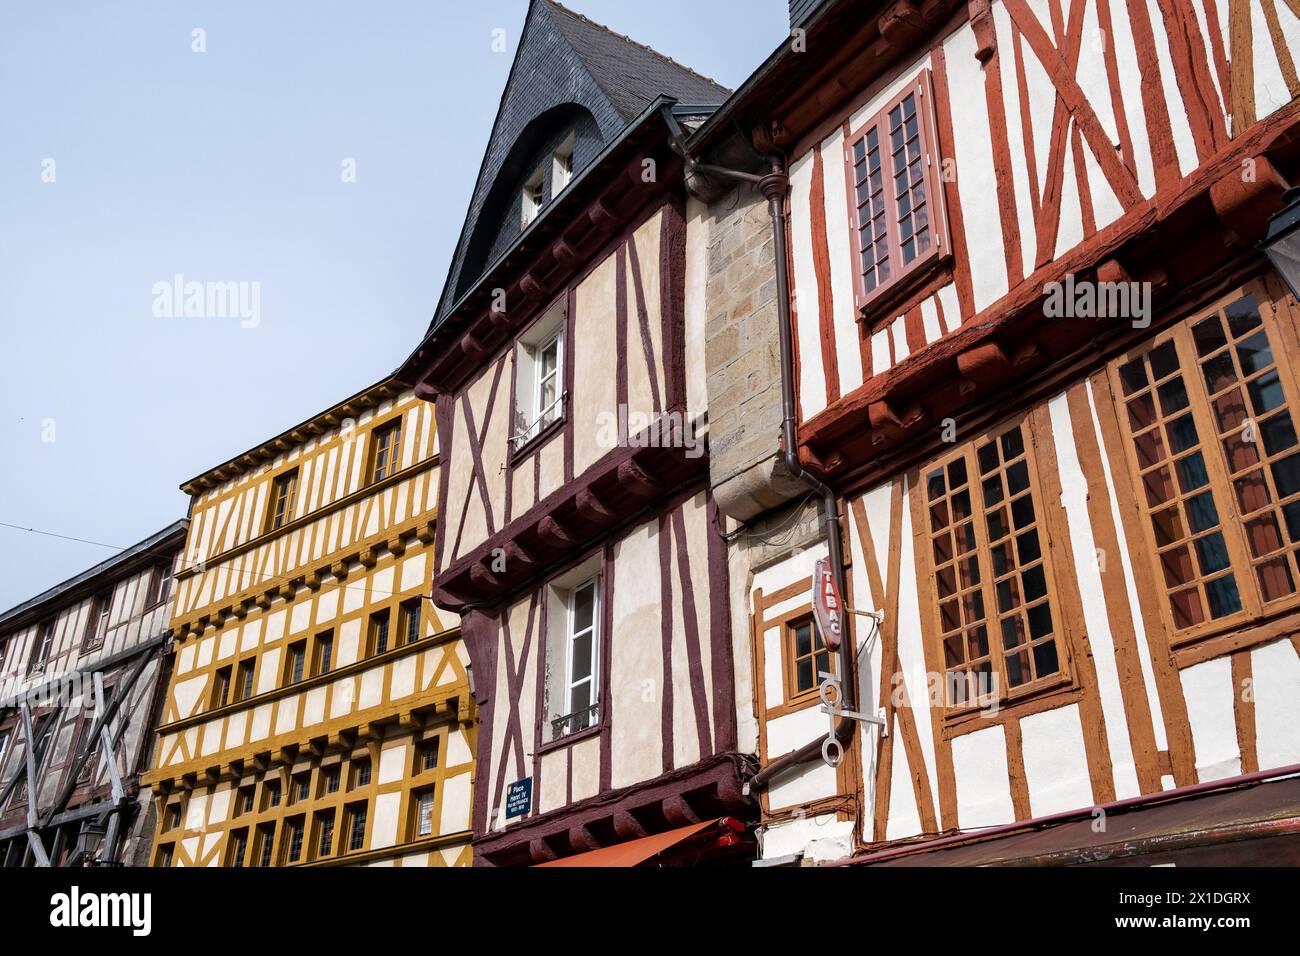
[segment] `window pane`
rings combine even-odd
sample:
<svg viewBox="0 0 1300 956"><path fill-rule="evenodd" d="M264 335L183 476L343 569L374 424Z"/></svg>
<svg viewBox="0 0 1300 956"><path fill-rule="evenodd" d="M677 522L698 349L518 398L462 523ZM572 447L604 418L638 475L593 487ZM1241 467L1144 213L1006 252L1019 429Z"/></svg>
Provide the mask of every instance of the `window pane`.
<svg viewBox="0 0 1300 956"><path fill-rule="evenodd" d="M575 591L573 597L573 615L574 621L573 628L575 632L591 628L593 623L595 592L594 585L584 585Z"/></svg>

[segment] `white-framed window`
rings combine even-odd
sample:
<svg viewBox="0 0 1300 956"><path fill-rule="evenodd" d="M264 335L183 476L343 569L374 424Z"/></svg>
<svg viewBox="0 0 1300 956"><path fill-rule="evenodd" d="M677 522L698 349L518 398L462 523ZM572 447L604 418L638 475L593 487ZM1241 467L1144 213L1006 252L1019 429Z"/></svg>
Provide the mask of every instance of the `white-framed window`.
<svg viewBox="0 0 1300 956"><path fill-rule="evenodd" d="M594 723L598 694L597 688L598 650L597 617L598 603L597 580L593 577L570 592L567 611L569 619L566 653L567 708L570 715L570 731L584 729Z"/></svg>
<svg viewBox="0 0 1300 956"><path fill-rule="evenodd" d="M575 137L571 132L557 149L553 156L553 167L551 197L556 197L567 187L572 180L574 172L574 159Z"/></svg>
<svg viewBox="0 0 1300 956"><path fill-rule="evenodd" d="M3 767L4 759L8 749L9 733L8 731L0 731L0 767Z"/></svg>
<svg viewBox="0 0 1300 956"><path fill-rule="evenodd" d="M545 184L544 169L540 166L529 178L525 183L522 189L521 202L522 215L521 222L521 228L526 229L539 215L544 202L544 190Z"/></svg>
<svg viewBox="0 0 1300 956"><path fill-rule="evenodd" d="M560 418L563 412L565 395L564 383L565 353L564 327L565 311L562 304L558 304L520 339L516 352L516 424L513 442L516 449L522 447Z"/></svg>
<svg viewBox="0 0 1300 956"><path fill-rule="evenodd" d="M544 740L553 741L595 726L600 722L601 590L600 555L595 555L576 568L550 583L547 598L547 640L545 674Z"/></svg>

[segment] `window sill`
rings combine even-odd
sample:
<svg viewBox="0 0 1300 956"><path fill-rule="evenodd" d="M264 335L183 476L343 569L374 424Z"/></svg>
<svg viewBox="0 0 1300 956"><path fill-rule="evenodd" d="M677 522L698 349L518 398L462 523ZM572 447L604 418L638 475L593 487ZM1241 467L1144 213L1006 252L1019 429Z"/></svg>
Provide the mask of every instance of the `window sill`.
<svg viewBox="0 0 1300 956"><path fill-rule="evenodd" d="M538 750L538 757L598 736L606 729L603 720L591 727L563 736L542 744Z"/></svg>
<svg viewBox="0 0 1300 956"><path fill-rule="evenodd" d="M862 334L867 338L876 331L875 323L882 320L881 311L889 314L884 320L886 325L891 324L903 310L899 308L907 299L931 293L954 279L950 255L941 255L935 247L930 253L909 268L902 276L865 299L859 294L856 299L857 318L862 327Z"/></svg>
<svg viewBox="0 0 1300 956"><path fill-rule="evenodd" d="M545 445L549 443L550 439L560 432L566 422L567 416L563 414L526 442L512 449L509 458L512 468Z"/></svg>
<svg viewBox="0 0 1300 956"><path fill-rule="evenodd" d="M793 697L788 697L781 703L766 710L766 719L773 719L804 711L821 703L818 689L814 688L812 691L803 693Z"/></svg>
<svg viewBox="0 0 1300 956"><path fill-rule="evenodd" d="M1278 602L1282 605L1272 612L1256 615L1234 615L1230 622L1220 622L1216 627L1179 638L1171 638L1169 643L1176 667L1183 669L1240 650L1271 642L1289 636L1300 628L1300 603L1294 597Z"/></svg>
<svg viewBox="0 0 1300 956"><path fill-rule="evenodd" d="M1082 696L1082 690L1069 675L1060 674L1020 688L1006 697L983 705L947 709L944 716L943 737L948 740L983 728L999 725L1011 720L1017 720L1039 711L1050 710L1077 702Z"/></svg>

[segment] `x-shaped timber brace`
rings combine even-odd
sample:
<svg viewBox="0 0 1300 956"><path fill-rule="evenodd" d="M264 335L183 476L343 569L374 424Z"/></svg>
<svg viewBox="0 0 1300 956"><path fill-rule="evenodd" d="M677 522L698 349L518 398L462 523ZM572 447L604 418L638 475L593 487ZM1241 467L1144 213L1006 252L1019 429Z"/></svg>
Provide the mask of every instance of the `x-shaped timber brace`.
<svg viewBox="0 0 1300 956"><path fill-rule="evenodd" d="M125 788L113 754L125 731L125 723L110 737L109 725L151 659L155 644L139 648L139 657L126 679L113 691L112 700L105 702L101 670L91 672L95 694L95 715L91 733L84 735L80 751L71 766L66 769L64 781L57 797L42 815L37 811L38 789L36 767L44 763L49 745L42 747L45 732L58 713L57 709L44 716L39 723L40 736L34 735L29 705L25 699L18 702L26 740L24 768L17 771L0 791L0 805L7 799L25 773L28 799L26 830L29 846L39 867L50 867L51 862L39 832L54 825L56 816L62 813L76 788L78 779L97 742L102 760L108 772L111 786L111 805L99 818L109 817L102 847L111 849L117 837ZM85 849L79 848L73 860L79 862Z"/></svg>

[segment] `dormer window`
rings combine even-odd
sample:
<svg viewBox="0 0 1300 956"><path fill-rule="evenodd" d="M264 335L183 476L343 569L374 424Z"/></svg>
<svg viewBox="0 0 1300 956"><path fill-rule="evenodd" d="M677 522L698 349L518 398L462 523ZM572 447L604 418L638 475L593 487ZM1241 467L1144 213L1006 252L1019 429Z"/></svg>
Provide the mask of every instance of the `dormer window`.
<svg viewBox="0 0 1300 956"><path fill-rule="evenodd" d="M544 200L544 170L539 167L525 183L522 192L522 217L521 228L526 229L539 216Z"/></svg>
<svg viewBox="0 0 1300 956"><path fill-rule="evenodd" d="M551 194L553 198L559 195L572 181L574 169L574 156L575 136L571 132L556 151L553 158L553 170Z"/></svg>
<svg viewBox="0 0 1300 956"><path fill-rule="evenodd" d="M562 304L558 304L519 340L516 355L516 398L514 448L521 448L560 418L563 411L564 393L564 327L565 311Z"/></svg>

